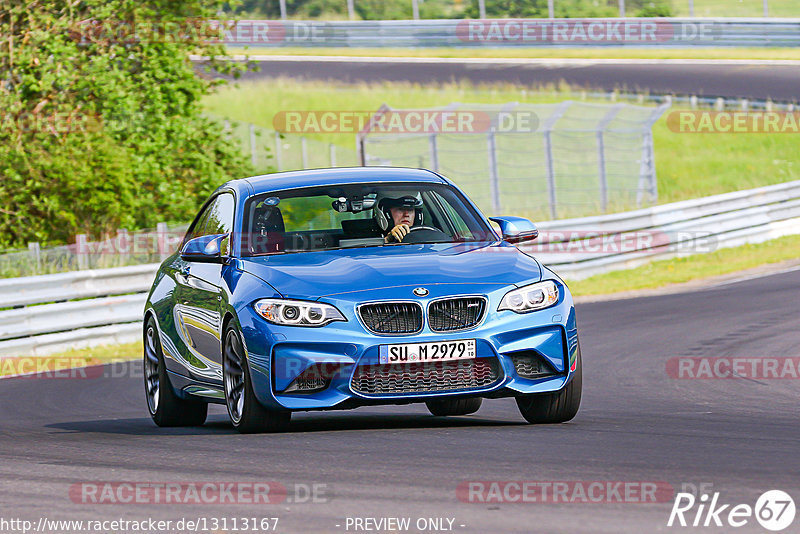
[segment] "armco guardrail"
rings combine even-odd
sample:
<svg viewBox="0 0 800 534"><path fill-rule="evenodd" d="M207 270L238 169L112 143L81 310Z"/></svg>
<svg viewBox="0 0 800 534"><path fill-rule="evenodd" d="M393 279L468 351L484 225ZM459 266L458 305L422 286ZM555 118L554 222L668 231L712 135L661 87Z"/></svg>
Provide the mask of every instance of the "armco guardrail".
<svg viewBox="0 0 800 534"><path fill-rule="evenodd" d="M0 279L0 306L5 307L25 306L34 304L90 298L101 296L108 296L142 292L149 290L159 264L146 264L137 266L67 272L48 275L4 279Z"/></svg>
<svg viewBox="0 0 800 534"><path fill-rule="evenodd" d="M612 18L608 19L460 19L376 21L307 21L241 20L225 32L224 42L229 46L278 47L428 47L459 46L492 47L519 46L528 47L543 46L677 46L681 47L708 46L797 46L800 42L800 19L752 18Z"/></svg>
<svg viewBox="0 0 800 534"><path fill-rule="evenodd" d="M520 247L568 279L577 279L612 270L634 267L657 259L712 251L719 248L760 242L784 235L800 233L800 181L787 183L664 205L625 213L540 223L540 240ZM158 266L152 264L137 266L0 280L0 300L5 307L22 306L0 312L0 357L38 355L91 344L130 342L141 338L141 321L145 298Z"/></svg>
<svg viewBox="0 0 800 534"><path fill-rule="evenodd" d="M635 267L655 260L707 252L721 248L761 242L785 235L800 233L800 181L797 181L658 206L635 211L602 216L543 222L538 226L542 234L537 242L521 247L568 279L580 279L612 270Z"/></svg>
<svg viewBox="0 0 800 534"><path fill-rule="evenodd" d="M97 270L91 270L0 280L0 305L9 309L0 311L0 356L41 355L93 344L133 342L141 338L141 322L146 294L152 284L158 264L145 264L136 266Z"/></svg>

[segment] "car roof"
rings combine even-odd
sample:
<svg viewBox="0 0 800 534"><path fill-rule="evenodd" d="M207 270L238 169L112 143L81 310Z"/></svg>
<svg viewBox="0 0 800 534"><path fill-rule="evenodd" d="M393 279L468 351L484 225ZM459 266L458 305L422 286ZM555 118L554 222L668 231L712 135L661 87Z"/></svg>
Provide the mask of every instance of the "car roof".
<svg viewBox="0 0 800 534"><path fill-rule="evenodd" d="M409 182L432 183L449 183L446 179L430 170L394 167L339 167L274 173L230 181L220 188L231 188L239 190L251 195L265 192L305 187L352 184L356 183Z"/></svg>

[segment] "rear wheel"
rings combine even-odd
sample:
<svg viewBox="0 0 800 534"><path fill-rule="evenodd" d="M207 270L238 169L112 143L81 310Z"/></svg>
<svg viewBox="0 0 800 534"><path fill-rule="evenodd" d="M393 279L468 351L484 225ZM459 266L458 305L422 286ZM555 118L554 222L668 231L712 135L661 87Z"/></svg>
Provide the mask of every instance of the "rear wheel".
<svg viewBox="0 0 800 534"><path fill-rule="evenodd" d="M451 416L468 415L477 412L482 403L482 398L466 398L462 399L445 399L425 402L432 415L437 416Z"/></svg>
<svg viewBox="0 0 800 534"><path fill-rule="evenodd" d="M182 399L176 395L170 383L164 362L158 331L154 319L149 317L145 327L144 342L144 373L145 389L149 413L156 424L161 427L202 426L207 418L208 405L203 402L195 402Z"/></svg>
<svg viewBox="0 0 800 534"><path fill-rule="evenodd" d="M521 414L529 423L559 423L566 422L574 418L578 411L580 406L582 391L582 367L580 347L578 347L575 372L570 382L563 388L556 392L518 396L516 400Z"/></svg>
<svg viewBox="0 0 800 534"><path fill-rule="evenodd" d="M235 326L231 325L226 328L223 358L224 363L223 368L226 403L229 415L235 429L241 433L257 433L281 431L287 427L291 418L291 411L274 411L268 410L261 405L256 398L253 389L241 335Z"/></svg>

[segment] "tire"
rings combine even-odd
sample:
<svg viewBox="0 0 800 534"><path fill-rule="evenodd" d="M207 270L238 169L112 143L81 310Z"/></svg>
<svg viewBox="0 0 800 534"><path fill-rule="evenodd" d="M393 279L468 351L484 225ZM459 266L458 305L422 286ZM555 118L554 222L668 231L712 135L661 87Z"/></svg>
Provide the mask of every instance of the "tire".
<svg viewBox="0 0 800 534"><path fill-rule="evenodd" d="M171 385L164 361L157 327L154 319L150 316L146 323L144 334L144 381L148 410L155 424L161 427L177 427L202 426L205 422L207 417L208 405L204 402L191 401L180 398L175 393Z"/></svg>
<svg viewBox="0 0 800 534"><path fill-rule="evenodd" d="M517 404L521 414L529 423L538 424L549 424L566 422L574 418L578 411L580 406L582 391L582 365L580 347L578 345L576 368L572 379L564 388L556 392L540 394L524 395L516 398Z"/></svg>
<svg viewBox="0 0 800 534"><path fill-rule="evenodd" d="M231 421L235 429L239 432L245 434L271 432L278 432L287 428L291 418L291 411L276 411L268 410L260 404L254 393L242 337L239 331L232 323L225 330L223 349L223 376L226 404Z"/></svg>
<svg viewBox="0 0 800 534"><path fill-rule="evenodd" d="M435 416L453 416L468 415L477 412L482 403L482 398L447 399L431 401L427 401L426 405L431 414Z"/></svg>

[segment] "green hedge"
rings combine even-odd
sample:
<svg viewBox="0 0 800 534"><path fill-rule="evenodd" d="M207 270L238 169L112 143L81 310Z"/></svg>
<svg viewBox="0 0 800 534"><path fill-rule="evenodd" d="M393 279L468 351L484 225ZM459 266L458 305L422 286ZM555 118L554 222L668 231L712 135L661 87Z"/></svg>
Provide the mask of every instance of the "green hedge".
<svg viewBox="0 0 800 534"><path fill-rule="evenodd" d="M555 16L561 18L596 17L618 17L618 0L554 0ZM548 0L486 0L487 15L492 18L544 18L548 16ZM412 0L353 0L357 16L365 20L411 19L412 15ZM419 0L420 17L425 19L444 18L479 18L478 0L466 0L459 2L452 0ZM301 18L342 18L347 16L346 0L286 0L288 15ZM627 16L674 16L672 0L626 0ZM235 12L254 17L279 18L279 2L270 0L245 0Z"/></svg>
<svg viewBox="0 0 800 534"><path fill-rule="evenodd" d="M238 146L226 139L220 126L201 115L200 99L216 85L209 77L197 76L187 54L221 55L224 49L188 32L187 17L202 20L214 16L223 3L190 0L179 2L143 0L86 0L79 2L60 0L16 4L0 13L0 173L0 247L23 246L30 240L48 244L67 242L76 232L96 236L122 228L153 227L159 221L184 221L190 219L201 201L223 181L247 175L251 171ZM169 20L184 25L184 34L148 32L146 28L163 28ZM209 66L234 75L236 67L212 61ZM133 26L143 31L138 37L130 30ZM92 31L87 21L97 21Z"/></svg>

